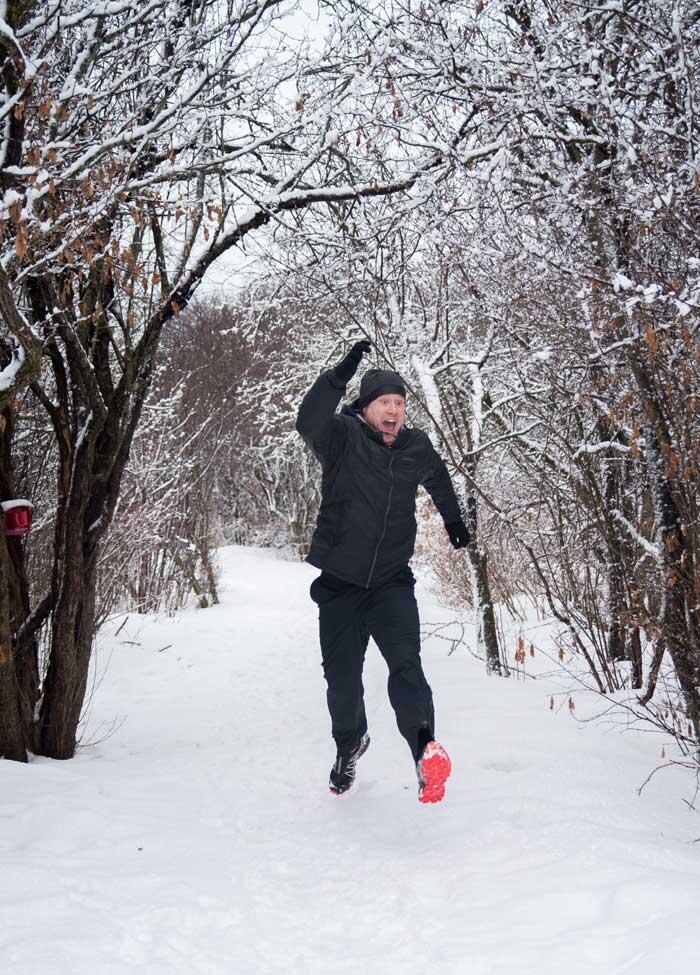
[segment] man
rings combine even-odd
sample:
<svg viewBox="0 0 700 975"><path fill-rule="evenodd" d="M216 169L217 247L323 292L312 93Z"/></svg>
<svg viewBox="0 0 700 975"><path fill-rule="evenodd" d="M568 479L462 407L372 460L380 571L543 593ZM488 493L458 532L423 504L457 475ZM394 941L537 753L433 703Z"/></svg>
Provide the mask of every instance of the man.
<svg viewBox="0 0 700 975"><path fill-rule="evenodd" d="M431 690L421 667L418 611L414 594L414 578L408 564L413 552L416 532L415 501L418 485L423 484L439 510L454 548L465 547L469 538L446 467L424 432L404 426L406 389L400 376L391 370L369 369L362 377L359 399L335 413L346 388L371 344L360 340L335 368L322 374L303 398L295 425L322 465L322 500L307 561L322 570L309 591L319 608L320 639L328 705L337 753L328 784L335 795L345 793L354 783L357 761L370 745L363 697L362 670L369 637L373 637L389 667L388 692L400 731L410 747L416 767L421 803L439 802L443 797L452 764L444 748L434 740L434 714Z"/></svg>

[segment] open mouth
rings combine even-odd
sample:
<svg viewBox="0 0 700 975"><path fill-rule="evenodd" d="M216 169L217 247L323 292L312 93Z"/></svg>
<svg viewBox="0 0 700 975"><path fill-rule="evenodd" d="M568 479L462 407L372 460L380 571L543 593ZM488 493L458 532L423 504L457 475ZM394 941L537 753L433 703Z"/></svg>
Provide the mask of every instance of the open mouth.
<svg viewBox="0 0 700 975"><path fill-rule="evenodd" d="M382 428L383 432L392 433L396 432L397 425L396 421L385 420L382 424Z"/></svg>

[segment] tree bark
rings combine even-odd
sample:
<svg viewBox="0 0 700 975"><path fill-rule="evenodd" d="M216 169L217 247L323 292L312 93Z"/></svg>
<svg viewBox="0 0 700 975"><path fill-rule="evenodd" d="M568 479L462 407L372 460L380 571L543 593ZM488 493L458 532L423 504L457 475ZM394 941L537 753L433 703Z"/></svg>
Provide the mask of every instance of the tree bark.
<svg viewBox="0 0 700 975"><path fill-rule="evenodd" d="M8 685L7 695L11 684L13 700L16 696L25 749L34 750L34 711L39 695L39 675L37 642L33 631L26 630L22 638L18 638L30 614L30 601L23 540L15 537L2 537L2 611L4 634L2 640L12 657L11 668L13 673ZM0 500L10 500L16 497L15 478L11 450L15 426L15 406L9 403L0 415ZM14 717L10 723L14 726Z"/></svg>
<svg viewBox="0 0 700 975"><path fill-rule="evenodd" d="M470 538L467 548L472 573L475 607L477 618L477 643L484 648L487 673L503 676L493 602L490 589L487 555L478 545L477 502L475 496L470 492L467 504L467 522Z"/></svg>
<svg viewBox="0 0 700 975"><path fill-rule="evenodd" d="M642 649L641 644L640 630L638 626L634 626L630 635L629 644L629 657L632 667L631 685L633 689L641 689L643 685Z"/></svg>
<svg viewBox="0 0 700 975"><path fill-rule="evenodd" d="M27 762L27 756L16 674L10 621L9 579L11 570L4 536L0 535L0 758L23 762Z"/></svg>
<svg viewBox="0 0 700 975"><path fill-rule="evenodd" d="M50 662L45 682L38 734L38 749L40 754L59 760L69 759L74 756L77 743L77 733L85 695L94 633L94 614L96 587L96 575L94 567L75 562L63 580L63 597L52 622Z"/></svg>
<svg viewBox="0 0 700 975"><path fill-rule="evenodd" d="M624 660L626 636L624 619L625 601L625 589L623 548L619 530L612 513L617 508L620 496L618 468L621 460L614 450L610 449L604 454L604 485L605 515L607 595L607 658L611 662ZM613 434L609 423L602 422L602 435L605 440L611 441Z"/></svg>
<svg viewBox="0 0 700 975"><path fill-rule="evenodd" d="M696 600L692 553L686 541L681 518L673 491L674 479L665 472L659 431L652 420L646 429L647 464L655 508L662 553L662 581L664 596L660 623L663 638L670 653L683 698L690 727L689 732L700 745L700 653L699 636L691 622L694 618L691 612ZM637 362L636 374L646 394L649 390L644 372ZM648 414L654 419L655 409L647 399Z"/></svg>

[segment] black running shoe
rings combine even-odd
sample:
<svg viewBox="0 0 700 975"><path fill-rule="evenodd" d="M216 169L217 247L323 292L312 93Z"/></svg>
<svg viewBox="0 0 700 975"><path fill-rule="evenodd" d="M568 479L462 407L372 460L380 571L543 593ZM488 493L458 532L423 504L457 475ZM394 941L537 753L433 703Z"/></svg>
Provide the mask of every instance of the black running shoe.
<svg viewBox="0 0 700 975"><path fill-rule="evenodd" d="M331 770L329 784L330 791L337 795L341 795L350 789L355 780L357 760L362 756L369 746L370 739L368 734L364 734L359 743L353 751L345 755L338 753L335 764Z"/></svg>

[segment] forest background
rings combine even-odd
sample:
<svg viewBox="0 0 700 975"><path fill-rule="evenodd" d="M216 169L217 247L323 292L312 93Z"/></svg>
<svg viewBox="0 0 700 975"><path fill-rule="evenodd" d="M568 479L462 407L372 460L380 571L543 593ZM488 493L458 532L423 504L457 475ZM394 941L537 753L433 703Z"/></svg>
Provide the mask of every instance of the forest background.
<svg viewBox="0 0 700 975"><path fill-rule="evenodd" d="M227 542L274 546L303 558L319 501L319 472L293 429L296 405L307 386L363 335L373 342L375 364L400 370L408 389L409 422L427 430L448 463L472 534L465 560L445 557L450 543L425 497L420 500L420 555L448 603L472 606L480 627L476 651L494 678L512 667L497 626L500 607L517 614L526 600L560 624L560 662L583 661L591 684L632 718L674 736L675 760L696 766L700 733L700 538L698 518L700 462L700 163L698 144L700 12L691 0L614 0L610 2L276 2L272 0L10 0L0 6L2 148L0 152L0 497L32 499L36 521L31 536L0 538L0 755L23 762L29 753L69 759L75 752L93 641L101 622L116 612L174 611L193 595L203 608L216 600L216 545Z"/></svg>

